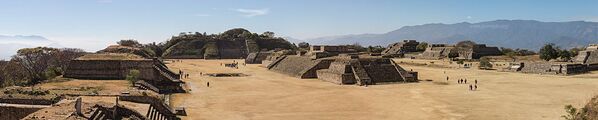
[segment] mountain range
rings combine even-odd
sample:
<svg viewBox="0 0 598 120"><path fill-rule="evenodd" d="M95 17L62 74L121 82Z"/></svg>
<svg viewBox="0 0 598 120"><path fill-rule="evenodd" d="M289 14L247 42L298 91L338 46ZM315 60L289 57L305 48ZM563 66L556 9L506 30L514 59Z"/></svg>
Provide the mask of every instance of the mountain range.
<svg viewBox="0 0 598 120"><path fill-rule="evenodd" d="M537 50L543 45L547 43L553 43L562 48L568 48L586 46L591 43L598 44L598 22L577 21L565 22L544 22L532 20L497 20L488 22L471 23L465 22L453 24L447 24L437 23L402 27L396 30L381 34L368 34L346 35L324 37L302 40L311 44L351 44L358 43L362 45L379 45L386 46L389 44L405 40L416 40L431 43L448 43L450 44L465 40L470 40L479 43L502 47L515 48L521 48L533 50Z"/></svg>
<svg viewBox="0 0 598 120"><path fill-rule="evenodd" d="M27 36L20 35L10 36L4 35L0 35L0 60L4 59L5 60L11 59L10 58L10 56L15 55L17 51L18 50L22 48L28 48L40 46L46 46L51 47L62 48L63 46L54 41L49 40L42 36L31 35Z"/></svg>

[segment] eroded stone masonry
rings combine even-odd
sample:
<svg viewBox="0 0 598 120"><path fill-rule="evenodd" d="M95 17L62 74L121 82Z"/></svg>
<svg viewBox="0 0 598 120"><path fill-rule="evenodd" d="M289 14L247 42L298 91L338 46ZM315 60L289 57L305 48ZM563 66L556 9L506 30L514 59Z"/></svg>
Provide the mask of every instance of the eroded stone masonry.
<svg viewBox="0 0 598 120"><path fill-rule="evenodd" d="M337 84L345 84L368 85L381 83L404 82L417 82L417 72L407 71L398 65L394 63L391 59L378 56L360 55L356 53L351 53L354 51L350 48L345 46L319 46L312 46L308 52L304 54L273 56L269 58L277 58L271 61L266 59L268 65L265 65L268 69L277 72L304 79L311 78L315 78Z"/></svg>

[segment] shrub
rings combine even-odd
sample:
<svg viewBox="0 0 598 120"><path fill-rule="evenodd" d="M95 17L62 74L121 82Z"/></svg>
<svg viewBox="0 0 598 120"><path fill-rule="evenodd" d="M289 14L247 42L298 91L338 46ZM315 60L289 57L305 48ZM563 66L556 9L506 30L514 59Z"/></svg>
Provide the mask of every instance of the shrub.
<svg viewBox="0 0 598 120"><path fill-rule="evenodd" d="M490 63L490 60L488 58L484 57L483 56L480 60L478 68L479 67L481 69L490 69L494 66Z"/></svg>
<svg viewBox="0 0 598 120"><path fill-rule="evenodd" d="M567 120L578 120L582 119L583 120L583 118L578 118L581 117L580 115L584 114L586 110L584 109L578 109L574 107L571 105L566 105L564 109L565 109L567 113L566 115L562 115L561 117L565 118Z"/></svg>
<svg viewBox="0 0 598 120"><path fill-rule="evenodd" d="M139 80L140 71L138 70L130 70L127 76L126 75L126 80L130 82L131 85L135 85L133 84Z"/></svg>

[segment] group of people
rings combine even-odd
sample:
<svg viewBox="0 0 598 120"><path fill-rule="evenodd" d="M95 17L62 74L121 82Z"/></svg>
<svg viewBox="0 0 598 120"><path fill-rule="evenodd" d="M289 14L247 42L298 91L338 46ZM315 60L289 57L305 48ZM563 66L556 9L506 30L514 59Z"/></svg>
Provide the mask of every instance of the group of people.
<svg viewBox="0 0 598 120"><path fill-rule="evenodd" d="M472 91L476 91L478 87L477 84L478 83L477 78L475 81L474 79L474 84L469 84L469 90ZM467 79L458 79L457 82L459 84L467 84ZM449 77L447 75L446 79L447 83L449 81ZM446 74L446 71L443 72Z"/></svg>
<svg viewBox="0 0 598 120"><path fill-rule="evenodd" d="M179 74L181 78L189 78L190 75L186 73L185 73L181 70L179 70Z"/></svg>
<svg viewBox="0 0 598 120"><path fill-rule="evenodd" d="M478 81L476 80L478 79L474 80L474 84L469 84L469 89L470 91L474 91L477 90L478 86L477 85ZM456 82L458 82L458 84L467 84L467 79L460 79Z"/></svg>
<svg viewBox="0 0 598 120"><path fill-rule="evenodd" d="M229 63L223 64L225 63L220 63L221 66L225 65L223 66L228 67L229 67L233 68L238 69L239 63L240 62L236 62L234 59L233 62L234 63ZM245 62L244 64L243 62L242 65L246 66Z"/></svg>

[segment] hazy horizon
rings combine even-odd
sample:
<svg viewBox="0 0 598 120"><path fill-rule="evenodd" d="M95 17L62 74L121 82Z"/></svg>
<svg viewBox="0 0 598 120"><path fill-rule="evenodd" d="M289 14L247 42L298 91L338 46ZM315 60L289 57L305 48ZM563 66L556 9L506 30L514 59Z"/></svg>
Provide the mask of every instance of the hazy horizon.
<svg viewBox="0 0 598 120"><path fill-rule="evenodd" d="M171 36L183 32L195 32L218 33L234 28L243 28L259 33L266 31L276 32L277 36L304 39L352 34L378 34L392 31L405 26L419 25L433 23L443 23L448 24L464 22L472 23L496 20L536 20L546 22L587 21L598 22L598 1L585 0L573 1L546 0L540 1L502 1L498 0L486 1L467 0L447 1L436 0L430 1L385 0L375 1L358 0L348 1L341 0L319 1L315 0L299 1L198 1L186 0L182 1L94 0L81 1L71 0L61 0L59 1L3 1L0 5L0 24L0 35L14 36L19 35L32 35L41 36L58 43L54 45L67 47L82 48L88 51L93 51L101 49L121 39L136 39L143 43L158 42L166 41Z"/></svg>

